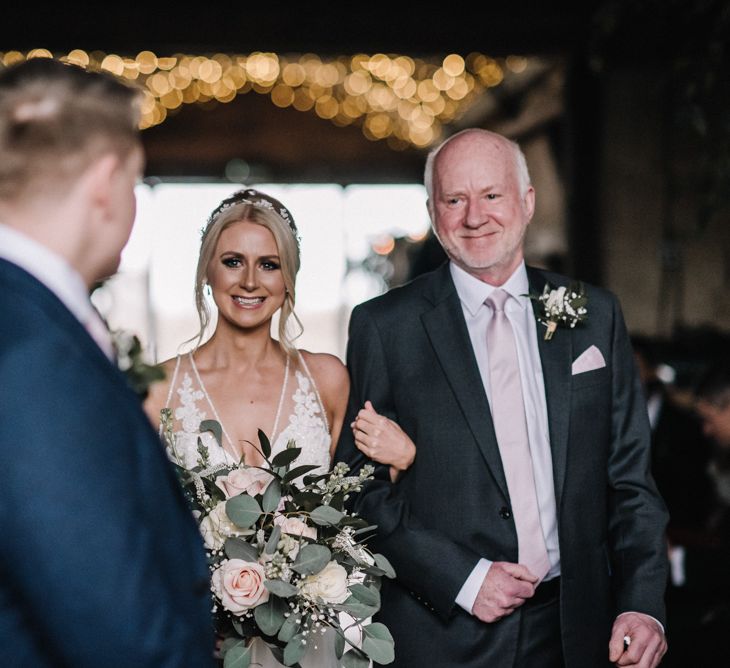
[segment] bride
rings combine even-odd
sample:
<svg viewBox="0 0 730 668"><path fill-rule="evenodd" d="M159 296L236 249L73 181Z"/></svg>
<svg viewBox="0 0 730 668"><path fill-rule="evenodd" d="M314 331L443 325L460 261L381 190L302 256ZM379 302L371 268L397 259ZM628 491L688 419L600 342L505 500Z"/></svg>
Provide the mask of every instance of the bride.
<svg viewBox="0 0 730 668"><path fill-rule="evenodd" d="M294 317L295 279L300 263L298 232L291 214L281 202L260 191L245 188L224 200L212 213L204 230L196 273L195 298L200 324L195 349L163 363L167 379L151 387L144 409L157 427L163 407L172 410L176 452L168 455L187 469L198 465L198 438L207 446L210 464L236 464L243 458L247 465L261 466L264 458L256 448L259 428L270 437L273 457L292 439L303 449L296 463L319 465L313 474L323 473L331 468L333 454L341 430L349 392L349 379L346 368L336 356L295 349L286 325ZM374 460L390 465L393 479L413 461L415 447L396 424L376 413L369 401L351 427L357 431L359 447ZM300 665L304 668L327 668L339 665L330 644L322 643L311 647ZM273 668L281 666L262 643L255 647L252 664ZM222 448L209 431L199 432L200 422L209 418L219 422L222 429ZM206 342L201 342L210 319L206 291L216 306L217 320L213 334ZM279 311L278 340L271 336L272 317Z"/></svg>
<svg viewBox="0 0 730 668"><path fill-rule="evenodd" d="M344 364L333 355L296 350L287 332L287 325L294 316L295 278L300 262L298 235L292 215L277 199L253 189L245 189L224 200L212 213L203 234L196 275L195 299L201 326L194 350L164 362L166 380L152 387L144 408L157 426L162 407L173 410L177 457L186 468L195 467L198 459L198 437L207 445L211 463L238 463L243 456L246 465L261 466L264 459L253 444L258 444L257 431L261 429L271 438L272 456L293 439L302 450L297 465L315 464L321 467L311 473L326 473L339 435L348 398L349 380ZM337 666L333 651L325 652L321 642L318 650L311 649L301 666ZM198 433L200 422L206 419L216 419L222 427L222 448L209 432ZM218 313L213 335L202 344L203 333L211 318L204 292L210 295ZM263 645L256 648L255 661L268 668L279 665ZM274 313L279 312L278 341L271 336L271 324Z"/></svg>

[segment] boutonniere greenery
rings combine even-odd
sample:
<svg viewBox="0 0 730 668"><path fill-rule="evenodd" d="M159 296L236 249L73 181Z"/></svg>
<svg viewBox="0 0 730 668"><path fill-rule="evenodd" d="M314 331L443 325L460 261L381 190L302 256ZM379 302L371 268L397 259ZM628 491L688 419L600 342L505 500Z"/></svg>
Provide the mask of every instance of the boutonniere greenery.
<svg viewBox="0 0 730 668"><path fill-rule="evenodd" d="M558 326L573 328L587 319L587 310L586 306L588 301L583 284L579 281L566 286L555 288L546 283L541 295L528 295L536 304L536 315L539 322L546 326L544 340L550 340Z"/></svg>
<svg viewBox="0 0 730 668"><path fill-rule="evenodd" d="M137 336L122 330L112 330L111 335L114 348L117 358L117 364L120 370L126 375L128 382L132 388L142 399L146 398L150 385L165 378L165 373L161 365L152 365L147 363L144 358L142 344Z"/></svg>

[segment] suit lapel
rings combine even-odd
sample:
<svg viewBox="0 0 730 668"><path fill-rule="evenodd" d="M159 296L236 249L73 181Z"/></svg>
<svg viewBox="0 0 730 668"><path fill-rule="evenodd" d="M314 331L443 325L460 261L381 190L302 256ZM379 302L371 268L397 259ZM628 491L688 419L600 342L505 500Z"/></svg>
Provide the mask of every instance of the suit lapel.
<svg viewBox="0 0 730 668"><path fill-rule="evenodd" d="M508 499L507 487L489 407L465 322L461 305L446 264L435 273L429 287L433 289L424 295L434 306L422 314L421 319L429 339L453 393L494 479L506 499Z"/></svg>
<svg viewBox="0 0 730 668"><path fill-rule="evenodd" d="M544 339L545 327L537 322L538 345L543 373L553 467L556 501L559 507L564 485L569 431L571 387L572 383L571 366L573 356L572 349L572 331L559 327L549 342ZM531 294L541 294L546 282L545 276L537 270L527 267Z"/></svg>

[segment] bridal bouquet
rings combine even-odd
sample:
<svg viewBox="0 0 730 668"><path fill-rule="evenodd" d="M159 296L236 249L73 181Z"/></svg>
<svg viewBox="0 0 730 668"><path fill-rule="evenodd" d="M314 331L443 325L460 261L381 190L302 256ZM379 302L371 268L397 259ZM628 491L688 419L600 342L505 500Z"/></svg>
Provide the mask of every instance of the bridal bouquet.
<svg viewBox="0 0 730 668"><path fill-rule="evenodd" d="M324 475L308 475L317 465L293 466L301 451L292 440L283 451L272 457L269 439L259 430L259 445L267 467L217 465L209 466L205 444L199 439L199 466L189 470L178 466L178 473L200 527L208 553L216 631L224 638L221 648L224 668L248 668L252 657L251 639L260 638L277 660L287 666L296 666L311 644L334 643L333 652L346 668L366 668L371 660L385 665L394 659L392 636L383 624L366 622L380 608L380 578L396 576L384 556L371 553L359 538L375 528L344 510L346 494L357 491L364 481L372 477L373 467L365 466L358 476L348 476L349 468L340 462ZM170 410L162 411L163 432L171 453L176 452ZM215 420L201 422L200 431L210 431L221 443L221 427ZM355 644L344 631L355 626L362 641Z"/></svg>

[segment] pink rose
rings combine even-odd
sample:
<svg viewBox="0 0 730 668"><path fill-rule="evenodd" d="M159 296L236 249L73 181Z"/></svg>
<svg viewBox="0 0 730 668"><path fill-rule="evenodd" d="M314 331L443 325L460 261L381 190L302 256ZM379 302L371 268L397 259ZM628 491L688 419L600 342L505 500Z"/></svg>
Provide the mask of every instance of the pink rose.
<svg viewBox="0 0 730 668"><path fill-rule="evenodd" d="M283 515L277 515L274 519L274 524L280 527L283 533L298 537L310 538L315 541L317 537L317 530L313 527L308 526L305 522L297 518L291 517L287 517Z"/></svg>
<svg viewBox="0 0 730 668"><path fill-rule="evenodd" d="M239 614L268 601L269 591L264 587L265 574L263 566L257 563L248 562L241 559L230 559L223 562L212 574L211 578L213 591L225 609L235 614Z"/></svg>
<svg viewBox="0 0 730 668"><path fill-rule="evenodd" d="M235 469L225 476L219 476L216 480L215 484L223 491L227 498L233 497L245 492L252 496L262 494L267 488L273 479L273 477L269 472L253 467L240 468Z"/></svg>

